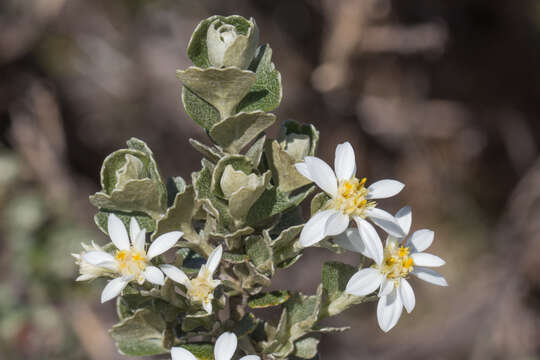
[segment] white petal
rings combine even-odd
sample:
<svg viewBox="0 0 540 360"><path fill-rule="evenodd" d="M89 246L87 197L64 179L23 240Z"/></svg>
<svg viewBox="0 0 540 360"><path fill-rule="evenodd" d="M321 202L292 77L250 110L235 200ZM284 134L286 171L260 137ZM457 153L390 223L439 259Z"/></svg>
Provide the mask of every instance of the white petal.
<svg viewBox="0 0 540 360"><path fill-rule="evenodd" d="M389 235L388 235L386 240L385 242L385 246L390 246L391 243L394 247L395 246L399 247L399 241L396 237Z"/></svg>
<svg viewBox="0 0 540 360"><path fill-rule="evenodd" d="M126 287L129 281L128 280L121 277L109 281L103 290L101 296L101 302L103 303L108 301L114 298L120 294L122 290Z"/></svg>
<svg viewBox="0 0 540 360"><path fill-rule="evenodd" d="M171 356L172 360L198 360L191 352L183 348L179 347L172 347L171 350Z"/></svg>
<svg viewBox="0 0 540 360"><path fill-rule="evenodd" d="M445 264L445 261L439 257L438 256L427 253L413 253L411 256L414 262L414 265L417 266L437 267L441 266Z"/></svg>
<svg viewBox="0 0 540 360"><path fill-rule="evenodd" d="M130 222L130 238L134 246L134 242L137 237L137 236L141 230L139 225L135 217L131 217Z"/></svg>
<svg viewBox="0 0 540 360"><path fill-rule="evenodd" d="M206 265L209 271L213 274L219 265L220 262L222 257L223 249L221 245L220 245L214 249L209 256L207 260Z"/></svg>
<svg viewBox="0 0 540 360"><path fill-rule="evenodd" d="M337 195L337 182L336 177L333 171L327 163L320 159L315 157L307 156L304 161L307 166L312 181L314 181L317 186L327 193L333 197Z"/></svg>
<svg viewBox="0 0 540 360"><path fill-rule="evenodd" d="M402 229L405 235L409 233L412 221L412 214L411 207L409 206L405 206L396 213L395 218L398 223Z"/></svg>
<svg viewBox="0 0 540 360"><path fill-rule="evenodd" d="M341 234L334 237L334 242L338 245L347 250L360 253L365 256L372 257L368 253L365 245L363 241L360 236L358 228L349 228Z"/></svg>
<svg viewBox="0 0 540 360"><path fill-rule="evenodd" d="M99 266L103 263L115 262L115 258L111 255L110 254L103 251L90 251L82 254L82 259L86 262L92 265Z"/></svg>
<svg viewBox="0 0 540 360"><path fill-rule="evenodd" d="M203 309L208 313L206 314L211 314L212 312L212 302L210 301L206 301L202 303L202 304Z"/></svg>
<svg viewBox="0 0 540 360"><path fill-rule="evenodd" d="M348 180L355 175L356 171L356 166L354 150L349 142L344 142L346 143L340 144L336 147L334 167L336 176L338 180Z"/></svg>
<svg viewBox="0 0 540 360"><path fill-rule="evenodd" d="M428 268L417 267L413 269L412 274L416 276L420 279L438 286L448 286L448 285L445 279L437 272L433 270Z"/></svg>
<svg viewBox="0 0 540 360"><path fill-rule="evenodd" d="M351 277L348 282L346 288L345 292L357 296L365 296L375 291L381 284L384 277L378 270L371 268L366 268L360 270Z"/></svg>
<svg viewBox="0 0 540 360"><path fill-rule="evenodd" d="M168 277L172 280L180 284L185 285L189 284L190 282L189 278L187 276L183 271L176 267L172 265L168 264L164 264L160 266L160 268L165 274Z"/></svg>
<svg viewBox="0 0 540 360"><path fill-rule="evenodd" d="M385 332L387 332L394 327L397 323L402 313L403 305L398 295L396 288L388 295L380 298L378 302L377 311L377 317L380 328Z"/></svg>
<svg viewBox="0 0 540 360"><path fill-rule="evenodd" d="M220 335L215 344L214 350L214 354L215 360L230 360L234 354L236 350L237 344L237 338L235 334L230 332L226 332Z"/></svg>
<svg viewBox="0 0 540 360"><path fill-rule="evenodd" d="M406 279L402 279L401 278L399 288L398 286L399 294L400 298L404 306L408 313L412 312L415 306L415 295L413 290L411 286L407 280Z"/></svg>
<svg viewBox="0 0 540 360"><path fill-rule="evenodd" d="M175 246L177 242L181 237L183 233L179 231L173 231L161 235L154 240L150 246L147 253L147 258L151 259L165 252Z"/></svg>
<svg viewBox="0 0 540 360"><path fill-rule="evenodd" d="M379 236L373 226L363 219L359 217L355 217L356 222L359 230L359 234L366 248L367 253L365 256L369 257L374 260L377 264L381 264L383 260L384 254L384 250Z"/></svg>
<svg viewBox="0 0 540 360"><path fill-rule="evenodd" d="M140 252L144 252L145 248L146 231L142 230L136 235L135 239L132 239L133 243L133 247L138 251Z"/></svg>
<svg viewBox="0 0 540 360"><path fill-rule="evenodd" d="M405 184L395 180L386 179L375 182L368 187L368 195L365 197L368 199L382 199L391 197L397 194L404 188Z"/></svg>
<svg viewBox="0 0 540 360"><path fill-rule="evenodd" d="M381 297L389 295L395 287L395 284L393 280L390 280L386 278L384 278L382 282L381 286L379 290L378 296Z"/></svg>
<svg viewBox="0 0 540 360"><path fill-rule="evenodd" d="M413 252L421 252L427 249L432 244L434 237L434 231L426 229L421 229L423 230L418 230L413 233L407 241L409 245L413 247Z"/></svg>
<svg viewBox="0 0 540 360"><path fill-rule="evenodd" d="M242 360L260 360L260 357L256 355L249 355L245 356L239 359Z"/></svg>
<svg viewBox="0 0 540 360"><path fill-rule="evenodd" d="M295 166L296 170L302 175L312 181L313 181L309 172L308 166L303 162L299 162L301 163L296 163Z"/></svg>
<svg viewBox="0 0 540 360"><path fill-rule="evenodd" d="M406 236L405 235L401 227L397 222L397 221L392 215L385 211L377 208L371 208L366 210L366 214L374 223L380 227L389 234L395 236L399 238Z"/></svg>
<svg viewBox="0 0 540 360"><path fill-rule="evenodd" d="M129 250L130 246L130 242L127 231L122 221L114 214L110 214L108 217L108 225L107 229L112 242L120 250Z"/></svg>
<svg viewBox="0 0 540 360"><path fill-rule="evenodd" d="M336 212L327 219L325 227L325 232L326 236L334 236L343 233L347 228L349 224L349 216L338 212Z"/></svg>
<svg viewBox="0 0 540 360"><path fill-rule="evenodd" d="M312 245L322 240L326 236L325 229L326 223L328 219L332 214L336 213L336 210L325 210L317 212L313 217L312 216L304 226L300 235L300 243L303 247L307 247Z"/></svg>
<svg viewBox="0 0 540 360"><path fill-rule="evenodd" d="M147 266L143 274L146 280L153 284L162 285L164 284L164 276L161 270L158 268L154 266Z"/></svg>

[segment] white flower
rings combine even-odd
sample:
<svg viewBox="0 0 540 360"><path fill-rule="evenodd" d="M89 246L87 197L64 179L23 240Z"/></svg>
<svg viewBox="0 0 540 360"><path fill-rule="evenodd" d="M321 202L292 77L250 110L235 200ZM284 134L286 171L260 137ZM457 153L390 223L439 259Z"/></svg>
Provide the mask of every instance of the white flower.
<svg viewBox="0 0 540 360"><path fill-rule="evenodd" d="M402 230L392 215L387 212L376 207L375 199L389 198L399 193L405 185L395 180L381 180L365 188L366 178L360 180L355 176L356 168L354 151L350 143L346 142L337 146L334 165L336 173L322 160L316 157L306 156L303 162L295 164L296 169L304 176L312 181L332 198L322 210L316 213L305 225L300 236L300 244L305 247L310 246L320 241L327 236L335 236L344 232L348 227L351 218L355 220L359 228L364 230L360 233L364 241L372 240L363 238L365 233L371 233L375 231L371 225L364 219L367 218L390 234L397 236L403 236Z"/></svg>
<svg viewBox="0 0 540 360"><path fill-rule="evenodd" d="M191 301L196 303L200 303L207 313L212 313L212 302L214 289L222 282L219 280L214 280L213 276L221 260L223 250L221 245L212 251L207 260L206 264L202 265L196 278L190 280L184 272L178 268L172 265L162 265L161 268L166 275L172 280L185 286L187 290L187 294Z"/></svg>
<svg viewBox="0 0 540 360"><path fill-rule="evenodd" d="M384 257L382 261L377 261L366 248L359 246L359 235L355 228L348 232L350 244L343 246L349 250L358 251L376 261L372 267L362 269L353 275L346 286L346 293L358 296L365 296L379 289L378 296L377 317L380 328L386 332L393 328L397 323L401 315L403 306L409 314L415 307L415 296L412 288L407 279L408 275L412 274L423 280L439 286L447 286L446 280L437 272L425 267L438 267L445 264L444 260L434 255L422 252L433 243L434 231L423 229L415 232L406 240L404 236L400 238L388 236L384 252ZM410 207L403 207L396 215L396 218L406 235L410 229L412 216ZM346 244L346 240L342 239L342 244Z"/></svg>
<svg viewBox="0 0 540 360"><path fill-rule="evenodd" d="M181 231L174 231L163 234L153 241L146 252L145 249L145 230L141 230L136 220L132 217L130 223L129 236L126 228L120 219L115 214L110 214L108 218L108 232L112 242L117 249L114 256L96 246L84 252L78 257L81 275L85 280L99 276L109 275L115 278L106 285L101 295L102 303L110 300L118 296L128 283L134 280L141 284L147 281L153 284L164 285L164 275L160 269L151 265L150 260L172 248L183 235Z"/></svg>
<svg viewBox="0 0 540 360"><path fill-rule="evenodd" d="M214 349L214 356L215 360L231 360L236 350L237 346L237 338L235 334L230 332L224 332L217 340ZM181 347L172 347L171 352L172 360L197 360L197 358L189 351ZM248 355L241 358L240 360L260 360L260 357L256 355Z"/></svg>
<svg viewBox="0 0 540 360"><path fill-rule="evenodd" d="M76 260L76 264L79 265L79 271L80 275L77 277L76 281L83 281L92 280L99 277L111 275L114 271L110 269L104 268L90 264L83 259L82 254L71 254ZM81 244L85 252L94 251L104 251L101 247L93 242L89 245L82 243Z"/></svg>

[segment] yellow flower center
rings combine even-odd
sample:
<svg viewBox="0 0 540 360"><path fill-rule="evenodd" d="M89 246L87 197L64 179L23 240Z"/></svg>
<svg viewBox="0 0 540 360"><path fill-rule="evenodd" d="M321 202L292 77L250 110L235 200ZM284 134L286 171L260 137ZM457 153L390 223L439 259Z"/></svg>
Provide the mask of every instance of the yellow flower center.
<svg viewBox="0 0 540 360"><path fill-rule="evenodd" d="M119 272L124 276L133 276L137 279L141 277L142 272L146 269L147 264L146 253L138 251L132 247L128 250L120 250L116 252L115 258L118 263Z"/></svg>
<svg viewBox="0 0 540 360"><path fill-rule="evenodd" d="M373 201L368 201L366 197L369 191L365 188L366 178L359 179L355 177L348 180L341 180L338 187L338 195L333 200L333 208L341 211L345 214L353 216L359 216L364 217L364 211L368 208L373 207L377 204Z"/></svg>
<svg viewBox="0 0 540 360"><path fill-rule="evenodd" d="M380 269L383 274L389 279L405 278L413 269L414 265L413 259L409 255L410 251L410 247L405 247L394 242L389 242L384 251L384 259L382 265L375 265L376 268Z"/></svg>
<svg viewBox="0 0 540 360"><path fill-rule="evenodd" d="M191 285L188 289L188 295L192 301L202 303L207 302L213 298L213 292L219 283L219 281L212 279L212 275L209 270L205 267L203 271L195 278L190 281Z"/></svg>

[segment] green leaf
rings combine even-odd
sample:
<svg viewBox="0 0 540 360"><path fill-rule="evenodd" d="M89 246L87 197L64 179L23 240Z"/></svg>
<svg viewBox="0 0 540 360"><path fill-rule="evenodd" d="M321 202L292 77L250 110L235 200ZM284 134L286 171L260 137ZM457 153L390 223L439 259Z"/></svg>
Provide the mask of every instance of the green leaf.
<svg viewBox="0 0 540 360"><path fill-rule="evenodd" d="M198 244L200 240L192 224L192 219L197 210L197 205L195 199L195 193L192 186L190 184L183 193L178 193L172 206L167 211L165 215L157 221L157 227L155 232L152 236L152 240L165 233L172 231L181 231L184 233L183 238L191 242Z"/></svg>
<svg viewBox="0 0 540 360"><path fill-rule="evenodd" d="M311 187L300 192L297 195L290 197L280 191L277 188L273 187L271 189L267 189L252 206L247 216L247 223L253 226L259 225L270 218L276 215L299 205L315 188Z"/></svg>
<svg viewBox="0 0 540 360"><path fill-rule="evenodd" d="M147 233L152 233L155 229L155 222L152 218L147 215L143 213L128 213L109 210L102 209L94 216L94 220L98 228L104 233L108 235L107 225L108 223L108 216L113 213L120 218L128 229L131 217L135 217L141 228L146 230Z"/></svg>
<svg viewBox="0 0 540 360"><path fill-rule="evenodd" d="M247 185L242 187L232 194L229 199L229 210L232 217L243 221L247 215L252 206L265 190L270 182L271 172L267 170L261 177L257 177L256 181L248 183Z"/></svg>
<svg viewBox="0 0 540 360"><path fill-rule="evenodd" d="M225 119L235 113L235 109L238 104L246 95L255 82L256 78L255 74L250 71L241 70L233 67L220 69L214 68L209 68L203 69L195 67L190 67L185 70L177 70L176 75L182 81L184 85L198 96L216 108L220 112L221 119Z"/></svg>
<svg viewBox="0 0 540 360"><path fill-rule="evenodd" d="M300 174L296 169L294 165L297 161L287 154L281 147L277 141L273 141L271 142L267 142L265 149L265 155L272 171L274 184L278 185L279 190L283 192L289 192L311 183L312 181Z"/></svg>
<svg viewBox="0 0 540 360"><path fill-rule="evenodd" d="M312 336L308 336L298 340L294 344L295 349L293 355L299 358L304 359L311 359L317 355L317 347L319 343L319 339Z"/></svg>
<svg viewBox="0 0 540 360"><path fill-rule="evenodd" d="M233 264L238 264L247 262L249 259L248 255L242 254L238 254L226 252L224 252L223 255L223 261L226 262Z"/></svg>
<svg viewBox="0 0 540 360"><path fill-rule="evenodd" d="M214 360L213 347L214 349L213 344L210 344L201 343L197 344L189 344L181 345L180 347L184 348L192 353L199 360Z"/></svg>
<svg viewBox="0 0 540 360"><path fill-rule="evenodd" d="M210 136L216 143L224 148L227 152L234 153L238 153L261 133L269 127L275 122L276 115L258 111L254 112L242 112L227 118L216 124L210 129Z"/></svg>
<svg viewBox="0 0 540 360"><path fill-rule="evenodd" d="M217 109L197 95L191 90L184 86L182 89L182 95L181 99L186 112L194 121L207 130L220 121L220 115Z"/></svg>
<svg viewBox="0 0 540 360"><path fill-rule="evenodd" d="M164 333L166 326L165 322L161 316L146 308L137 310L132 316L125 318L119 323L113 326L110 331L111 335L115 341L118 348L121 353L130 356L146 356L162 354L168 352L163 343L164 339Z"/></svg>
<svg viewBox="0 0 540 360"><path fill-rule="evenodd" d="M290 297L290 293L286 290L277 290L275 291L262 293L248 297L248 306L253 309L260 308L265 308L277 306L287 301Z"/></svg>
<svg viewBox="0 0 540 360"><path fill-rule="evenodd" d="M268 113L278 107L282 98L281 74L275 68L274 64L271 62L272 52L271 48L267 45L263 45L258 48L255 58L248 69L256 73L256 82L245 97L240 103L237 108L237 112L248 112L260 110Z"/></svg>
<svg viewBox="0 0 540 360"><path fill-rule="evenodd" d="M331 302L338 298L345 290L348 282L352 275L358 271L358 269L350 265L338 262L327 262L323 264L322 273L322 284L325 291Z"/></svg>
<svg viewBox="0 0 540 360"><path fill-rule="evenodd" d="M273 254L274 262L282 267L285 262L296 257L303 251L303 247L298 243L299 236L304 225L296 225L288 228L282 231L278 237L271 242L271 246L273 250ZM291 262L287 267L293 264Z"/></svg>

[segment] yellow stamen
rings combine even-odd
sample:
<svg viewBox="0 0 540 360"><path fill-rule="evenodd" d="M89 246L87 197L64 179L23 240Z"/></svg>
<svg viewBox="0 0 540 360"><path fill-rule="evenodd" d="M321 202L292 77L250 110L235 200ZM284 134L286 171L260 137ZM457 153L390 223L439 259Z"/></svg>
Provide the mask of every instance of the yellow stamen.
<svg viewBox="0 0 540 360"><path fill-rule="evenodd" d="M368 191L364 186L366 182L366 178L359 179L355 177L348 180L341 181L338 187L338 195L333 200L332 207L337 210L341 211L345 214L353 216L364 216L364 211L368 208L373 207L377 204L373 201L368 201L366 198Z"/></svg>
<svg viewBox="0 0 540 360"><path fill-rule="evenodd" d="M140 278L142 273L145 269L148 263L147 264L146 253L138 251L133 248L128 249L130 250L123 250L117 251L115 257L118 263L119 271L122 275L129 276L133 276L136 278Z"/></svg>

